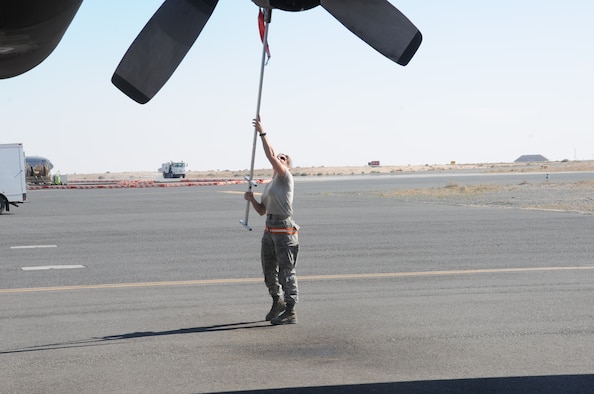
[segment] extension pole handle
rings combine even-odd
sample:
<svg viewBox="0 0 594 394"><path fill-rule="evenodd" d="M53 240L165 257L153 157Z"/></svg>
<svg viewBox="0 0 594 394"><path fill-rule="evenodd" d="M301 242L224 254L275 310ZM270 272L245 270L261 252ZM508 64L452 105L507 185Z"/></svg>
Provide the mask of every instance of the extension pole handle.
<svg viewBox="0 0 594 394"><path fill-rule="evenodd" d="M254 119L258 119L260 112L262 93L263 87L264 71L266 63L266 58L268 43L268 39L269 25L271 21L271 17L272 9L265 8L265 27L263 40L260 72L259 87L257 100L256 113ZM248 185L248 191L252 191L253 180L253 176L255 161L255 157L258 133L256 128L254 125L254 130L251 161ZM245 218L244 220L240 220L240 223L250 231L252 230L248 223L250 207L250 201L247 201L246 207Z"/></svg>

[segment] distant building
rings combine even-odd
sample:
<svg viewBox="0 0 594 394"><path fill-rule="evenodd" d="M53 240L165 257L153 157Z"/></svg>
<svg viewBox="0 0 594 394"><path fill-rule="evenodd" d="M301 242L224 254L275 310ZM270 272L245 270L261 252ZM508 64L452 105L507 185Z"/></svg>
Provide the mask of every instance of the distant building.
<svg viewBox="0 0 594 394"><path fill-rule="evenodd" d="M517 160L516 158L515 163L520 163L539 162L548 162L549 160L545 157L541 155L522 155Z"/></svg>

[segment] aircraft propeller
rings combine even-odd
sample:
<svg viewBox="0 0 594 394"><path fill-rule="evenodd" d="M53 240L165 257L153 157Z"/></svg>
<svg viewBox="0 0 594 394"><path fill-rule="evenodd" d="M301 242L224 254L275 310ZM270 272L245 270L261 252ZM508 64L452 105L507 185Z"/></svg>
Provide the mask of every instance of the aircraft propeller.
<svg viewBox="0 0 594 394"><path fill-rule="evenodd" d="M129 97L141 104L147 103L164 85L174 72L198 37L214 11L219 0L166 0L151 18L130 46L117 68L112 78L113 84ZM376 50L393 61L404 66L411 60L421 43L422 36L418 29L397 9L386 0L252 0L258 7L288 11L301 11L310 9L320 5L353 33Z"/></svg>

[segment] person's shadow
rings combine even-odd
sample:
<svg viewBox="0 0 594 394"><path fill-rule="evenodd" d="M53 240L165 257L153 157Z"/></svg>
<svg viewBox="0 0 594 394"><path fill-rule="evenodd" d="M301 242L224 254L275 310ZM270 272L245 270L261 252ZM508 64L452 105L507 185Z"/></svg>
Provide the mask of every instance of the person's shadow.
<svg viewBox="0 0 594 394"><path fill-rule="evenodd" d="M14 349L0 350L0 355L4 354L21 353L62 349L90 346L98 346L107 344L113 341L147 337L153 337L171 335L192 334L201 333L240 330L273 328L269 322L262 320L260 321L244 322L223 324L199 327L182 328L173 330L159 331L142 331L104 336L100 337L93 337L89 339L32 346Z"/></svg>
<svg viewBox="0 0 594 394"><path fill-rule="evenodd" d="M137 332L113 335L96 338L97 339L108 341L136 338L170 335L188 334L221 331L227 331L251 329L272 327L269 322L263 321L256 321L252 322L247 322L224 324L200 327L184 328L174 330Z"/></svg>

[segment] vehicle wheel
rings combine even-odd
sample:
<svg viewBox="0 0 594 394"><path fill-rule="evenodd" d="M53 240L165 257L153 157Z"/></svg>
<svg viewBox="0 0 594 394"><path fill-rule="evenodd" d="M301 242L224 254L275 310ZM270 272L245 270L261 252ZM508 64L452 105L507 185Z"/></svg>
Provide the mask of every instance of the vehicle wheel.
<svg viewBox="0 0 594 394"><path fill-rule="evenodd" d="M6 206L6 202L3 197L0 197L0 213L1 215L4 211Z"/></svg>

